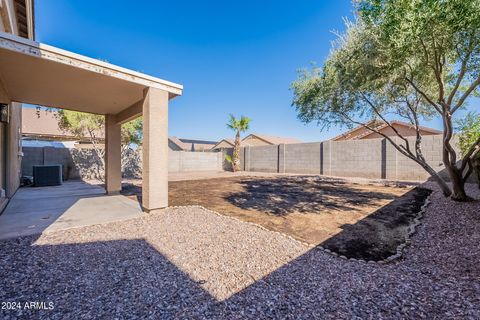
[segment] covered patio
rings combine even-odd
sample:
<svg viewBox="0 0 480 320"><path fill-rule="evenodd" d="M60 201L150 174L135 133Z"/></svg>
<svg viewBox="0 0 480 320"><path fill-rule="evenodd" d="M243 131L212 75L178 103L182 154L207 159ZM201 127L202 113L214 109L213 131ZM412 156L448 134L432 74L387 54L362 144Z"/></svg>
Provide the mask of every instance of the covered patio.
<svg viewBox="0 0 480 320"><path fill-rule="evenodd" d="M107 195L117 195L121 189L121 124L143 115L143 164L142 209L148 211L168 207L168 105L170 100L182 94L183 87L177 84L63 50L9 34L0 32L0 103L19 102L105 115L105 187Z"/></svg>
<svg viewBox="0 0 480 320"><path fill-rule="evenodd" d="M121 195L105 195L105 191L101 186L80 181L68 181L60 186L54 186L38 188L21 188L14 196L5 210L0 217L0 240L31 235L35 235L81 227L120 221L141 217L143 213L141 207L138 202Z"/></svg>

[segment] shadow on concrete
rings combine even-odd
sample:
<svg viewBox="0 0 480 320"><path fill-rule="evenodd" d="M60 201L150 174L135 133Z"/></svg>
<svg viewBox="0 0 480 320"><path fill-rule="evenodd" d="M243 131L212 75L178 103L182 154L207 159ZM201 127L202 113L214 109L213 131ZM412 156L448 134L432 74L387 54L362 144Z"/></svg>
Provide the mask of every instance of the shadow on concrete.
<svg viewBox="0 0 480 320"><path fill-rule="evenodd" d="M24 187L19 189L0 216L0 239L22 236L71 228L134 218L140 216L142 212L140 204L121 195L105 196L105 190L101 186L87 183L79 180L69 180L59 186L43 187Z"/></svg>
<svg viewBox="0 0 480 320"><path fill-rule="evenodd" d="M246 179L239 182L243 187L244 191L233 193L225 199L237 207L247 210L257 210L263 212L280 216L295 212L306 213L324 213L325 209L333 209L345 211L353 210L355 206L372 204L381 200L393 200L395 196L387 193L371 191L366 191L359 188L352 188L351 185L341 180L332 179L295 176L291 177L286 177L267 179Z"/></svg>
<svg viewBox="0 0 480 320"><path fill-rule="evenodd" d="M122 183L122 187L121 194L131 199L135 199L139 204L142 204L142 186L134 184L135 183Z"/></svg>

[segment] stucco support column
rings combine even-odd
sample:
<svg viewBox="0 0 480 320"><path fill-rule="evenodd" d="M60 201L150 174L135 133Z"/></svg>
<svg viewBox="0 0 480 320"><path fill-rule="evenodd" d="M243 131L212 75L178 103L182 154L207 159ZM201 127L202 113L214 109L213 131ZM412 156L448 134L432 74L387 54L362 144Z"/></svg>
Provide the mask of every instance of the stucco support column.
<svg viewBox="0 0 480 320"><path fill-rule="evenodd" d="M143 167L142 174L143 178L142 187L142 205L144 210L148 212L157 209L168 207L168 106L169 96L168 92L159 89L149 88L144 91L143 112L143 142L142 146L143 152Z"/></svg>
<svg viewBox="0 0 480 320"><path fill-rule="evenodd" d="M121 125L117 123L115 115L106 115L105 118L105 182L107 194L118 194L121 190Z"/></svg>

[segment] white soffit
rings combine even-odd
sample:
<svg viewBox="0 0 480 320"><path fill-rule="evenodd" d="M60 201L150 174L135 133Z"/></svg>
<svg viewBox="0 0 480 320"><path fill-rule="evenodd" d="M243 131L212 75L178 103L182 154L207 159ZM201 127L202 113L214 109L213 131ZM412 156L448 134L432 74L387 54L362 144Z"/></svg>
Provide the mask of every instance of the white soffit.
<svg viewBox="0 0 480 320"><path fill-rule="evenodd" d="M182 94L183 86L178 84L157 78L107 63L6 33L0 32L0 79L6 92L12 101L35 104L101 114L115 114L129 107L142 99L144 90L149 87L160 89L169 92L170 99Z"/></svg>

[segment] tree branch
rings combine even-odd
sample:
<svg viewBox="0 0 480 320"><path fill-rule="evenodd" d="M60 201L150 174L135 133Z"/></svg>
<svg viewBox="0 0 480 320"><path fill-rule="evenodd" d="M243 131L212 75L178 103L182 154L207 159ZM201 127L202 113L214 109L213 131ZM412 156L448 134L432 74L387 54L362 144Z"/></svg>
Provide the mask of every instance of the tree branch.
<svg viewBox="0 0 480 320"><path fill-rule="evenodd" d="M473 171L473 164L471 159L468 159L467 164L468 162L468 169L466 173L464 174L463 179L465 181L467 180ZM462 171L463 173L463 170Z"/></svg>
<svg viewBox="0 0 480 320"><path fill-rule="evenodd" d="M464 93L459 100L456 105L452 110L451 112L452 114L461 107L470 94L476 89L476 87L480 85L480 75L470 86Z"/></svg>
<svg viewBox="0 0 480 320"><path fill-rule="evenodd" d="M396 128L392 126L390 122L385 119L377 109L375 105L368 99L364 93L361 93L361 94L364 99L371 107L374 111L395 133L398 136L403 140L405 141L406 147L408 149L410 149L409 143L407 139L402 135L400 134Z"/></svg>
<svg viewBox="0 0 480 320"><path fill-rule="evenodd" d="M421 159L422 161L426 162L425 158L424 158L422 149L421 148L421 144L422 138L420 129L418 116L416 108L414 108L408 100L408 96L406 99L406 103L408 107L411 111L413 116L412 115L414 126L415 126L416 136L415 145L415 149L417 157ZM417 103L419 102L417 99Z"/></svg>
<svg viewBox="0 0 480 320"><path fill-rule="evenodd" d="M386 139L401 153L415 161L417 161L414 156L410 149L406 149L406 147L402 145L399 145L395 142L390 137L378 130L362 122L356 121L351 118L347 115L347 114L343 113L341 114L349 121L356 124L361 126L371 131L380 135Z"/></svg>
<svg viewBox="0 0 480 320"><path fill-rule="evenodd" d="M443 133L443 138L444 148L443 152L444 154L443 156L445 164L448 163L452 167L456 168L456 154L455 150L451 147L450 141L453 135L453 132L451 120L451 114L447 113L446 112L443 116L444 127L445 129Z"/></svg>
<svg viewBox="0 0 480 320"><path fill-rule="evenodd" d="M462 59L462 61L459 74L456 82L447 100L447 104L450 106L456 93L465 75L466 71L467 64L470 58L473 49L472 46L473 41L470 41L469 50L466 55L464 59Z"/></svg>
<svg viewBox="0 0 480 320"><path fill-rule="evenodd" d="M480 136L475 142L469 149L465 154L462 159L462 164L460 170L464 171L463 170L465 169L466 165L470 159L470 158L474 153L476 151L477 147L480 147Z"/></svg>
<svg viewBox="0 0 480 320"><path fill-rule="evenodd" d="M421 90L414 84L412 80L411 80L407 77L405 77L405 79L420 95L426 99L428 103L429 103L441 114L443 114L443 112L436 103L432 100Z"/></svg>

